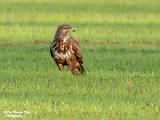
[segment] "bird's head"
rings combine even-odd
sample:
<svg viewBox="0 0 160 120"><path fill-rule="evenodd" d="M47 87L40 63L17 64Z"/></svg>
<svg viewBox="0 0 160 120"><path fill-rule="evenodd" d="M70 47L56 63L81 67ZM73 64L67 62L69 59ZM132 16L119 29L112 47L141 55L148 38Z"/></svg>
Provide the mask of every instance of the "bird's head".
<svg viewBox="0 0 160 120"><path fill-rule="evenodd" d="M57 28L57 32L61 38L63 38L71 36L71 33L74 32L75 32L75 30L71 25L67 24L63 24L61 25Z"/></svg>

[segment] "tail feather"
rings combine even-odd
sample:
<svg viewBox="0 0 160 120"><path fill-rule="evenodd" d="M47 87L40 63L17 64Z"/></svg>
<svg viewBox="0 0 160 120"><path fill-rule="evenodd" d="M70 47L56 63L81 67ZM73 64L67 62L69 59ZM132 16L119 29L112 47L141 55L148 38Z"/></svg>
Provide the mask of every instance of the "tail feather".
<svg viewBox="0 0 160 120"><path fill-rule="evenodd" d="M82 64L80 64L80 66L78 70L82 73L81 74L85 72L84 68Z"/></svg>

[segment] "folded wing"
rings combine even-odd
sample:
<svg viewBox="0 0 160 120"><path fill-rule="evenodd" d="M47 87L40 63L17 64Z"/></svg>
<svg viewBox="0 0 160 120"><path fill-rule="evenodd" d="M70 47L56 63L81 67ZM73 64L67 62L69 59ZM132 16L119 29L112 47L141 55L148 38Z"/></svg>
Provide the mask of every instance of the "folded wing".
<svg viewBox="0 0 160 120"><path fill-rule="evenodd" d="M79 43L75 40L73 38L72 43L72 48L76 57L77 60L80 66L79 68L80 72L83 72L84 70L82 63L83 65L83 59L81 58L83 58L82 54Z"/></svg>

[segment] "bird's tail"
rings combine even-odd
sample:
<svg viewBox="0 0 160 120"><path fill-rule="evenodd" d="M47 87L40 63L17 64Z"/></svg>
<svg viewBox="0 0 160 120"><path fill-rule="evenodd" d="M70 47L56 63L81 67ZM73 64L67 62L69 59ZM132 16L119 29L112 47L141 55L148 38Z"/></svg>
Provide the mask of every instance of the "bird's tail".
<svg viewBox="0 0 160 120"><path fill-rule="evenodd" d="M81 72L82 75L85 71L84 68L82 64L81 63L79 68L78 70Z"/></svg>

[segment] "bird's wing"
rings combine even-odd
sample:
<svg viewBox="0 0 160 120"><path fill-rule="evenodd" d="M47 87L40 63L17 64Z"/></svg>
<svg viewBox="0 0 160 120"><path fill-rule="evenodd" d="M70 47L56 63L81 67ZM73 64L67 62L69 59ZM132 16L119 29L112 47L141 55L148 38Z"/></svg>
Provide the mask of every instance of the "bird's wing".
<svg viewBox="0 0 160 120"><path fill-rule="evenodd" d="M77 59L80 64L84 63L83 62L82 57L83 59L82 54L79 43L77 43L79 42L73 39L72 40L72 48Z"/></svg>
<svg viewBox="0 0 160 120"><path fill-rule="evenodd" d="M50 49L50 54L52 57L53 58L54 58L53 51L53 46L51 44Z"/></svg>

